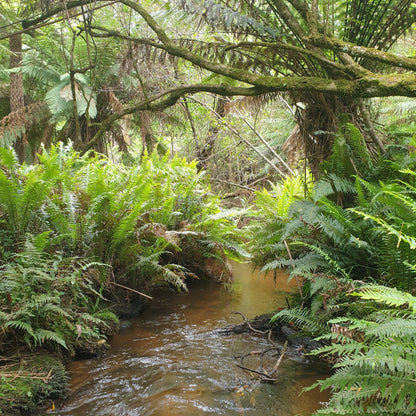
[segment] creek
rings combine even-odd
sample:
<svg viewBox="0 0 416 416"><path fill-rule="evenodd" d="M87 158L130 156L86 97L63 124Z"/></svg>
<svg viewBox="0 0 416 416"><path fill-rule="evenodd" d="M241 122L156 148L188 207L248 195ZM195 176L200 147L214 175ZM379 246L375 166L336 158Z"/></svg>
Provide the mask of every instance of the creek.
<svg viewBox="0 0 416 416"><path fill-rule="evenodd" d="M250 265L233 263L234 283L228 287L214 282L199 281L190 285L190 293L179 294L164 290L153 294L154 298L140 317L131 320L129 328L123 328L113 337L110 350L104 357L70 362L71 388L70 397L47 415L142 416L191 416L206 415L291 416L299 414L307 415L320 407L320 402L327 400L328 395L315 390L298 396L301 390L327 374L315 363L311 363L292 348L288 349L278 369L276 382L272 384L255 381L249 374L236 366L235 356L271 347L269 341L264 337L251 333L224 335L216 330L228 325L242 323L241 316L231 313L236 310L250 318L285 306L286 293L296 289L296 282L287 283L287 276L284 272L264 277L252 272ZM249 356L243 364L255 369L259 364L259 356ZM277 357L269 357L270 363L264 361L264 368L272 368ZM283 339L274 341L283 344Z"/></svg>

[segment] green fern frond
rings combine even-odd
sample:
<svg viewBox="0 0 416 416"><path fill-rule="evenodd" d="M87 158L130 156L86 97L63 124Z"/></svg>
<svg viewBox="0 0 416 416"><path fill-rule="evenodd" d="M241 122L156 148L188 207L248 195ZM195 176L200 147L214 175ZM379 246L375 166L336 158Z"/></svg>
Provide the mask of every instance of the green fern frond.
<svg viewBox="0 0 416 416"><path fill-rule="evenodd" d="M31 324L27 322L20 320L17 321L13 320L7 320L3 326L5 328L15 328L21 331L23 331L31 335L33 335L34 331Z"/></svg>
<svg viewBox="0 0 416 416"><path fill-rule="evenodd" d="M321 200L334 194L340 193L345 194L356 194L357 190L354 184L350 178L339 176L333 173L329 173L324 179L322 179L316 183L313 194L313 199L315 203Z"/></svg>
<svg viewBox="0 0 416 416"><path fill-rule="evenodd" d="M401 307L405 305L410 309L416 314L416 298L410 294L405 292L400 291L394 288L390 288L385 286L375 285L369 285L364 288L359 292L355 294L363 299L372 300L392 306L397 307Z"/></svg>
<svg viewBox="0 0 416 416"><path fill-rule="evenodd" d="M35 346L41 345L45 343L46 341L58 344L67 349L67 346L65 341L62 337L61 335L54 331L42 329L38 328L31 334L30 341L34 340L33 341Z"/></svg>
<svg viewBox="0 0 416 416"><path fill-rule="evenodd" d="M3 166L9 170L14 173L16 170L18 166L18 159L16 154L12 149L8 149L3 147L0 147L0 162Z"/></svg>
<svg viewBox="0 0 416 416"><path fill-rule="evenodd" d="M396 289L377 285L367 285L353 295L359 297L364 305L368 302L373 310L375 303L382 306L386 305L390 308L381 308L359 319L350 316L342 316L329 321L329 325L340 325L345 332L334 331L319 338L333 343L317 350L311 354L335 354L340 358L334 366L336 372L325 380L318 381L314 386L322 389L333 388L334 392L328 405L314 414L329 414L337 408L349 411L355 409L356 414L360 414L364 411L371 411L376 414L412 414L416 401L416 382L414 376L416 372L416 361L415 342L416 338L415 309L416 298L409 294Z"/></svg>
<svg viewBox="0 0 416 416"><path fill-rule="evenodd" d="M292 322L298 327L307 332L315 336L323 333L327 330L326 326L319 323L313 315L312 317L309 310L305 308L294 308L280 311L274 315L269 321L274 322L277 320L287 323Z"/></svg>
<svg viewBox="0 0 416 416"><path fill-rule="evenodd" d="M328 264L332 267L335 272L335 273L340 275L344 278L348 280L352 280L351 279L348 273L339 266L338 262L332 259L328 254L328 253L321 248L315 245L299 242L298 245L307 247L313 250L314 251L323 258L324 258L327 263Z"/></svg>
<svg viewBox="0 0 416 416"><path fill-rule="evenodd" d="M318 253L313 252L309 252L292 261L281 262L283 266L289 266L293 263L293 269L290 270L290 276L302 276L309 279L316 271L322 270L326 268L327 264L326 260Z"/></svg>

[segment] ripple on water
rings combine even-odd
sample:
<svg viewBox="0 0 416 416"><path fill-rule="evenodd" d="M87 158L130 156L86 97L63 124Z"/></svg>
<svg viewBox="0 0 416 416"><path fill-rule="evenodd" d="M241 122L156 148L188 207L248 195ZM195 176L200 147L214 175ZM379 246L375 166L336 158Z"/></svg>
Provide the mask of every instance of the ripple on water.
<svg viewBox="0 0 416 416"><path fill-rule="evenodd" d="M302 387L312 384L318 376L316 369L312 367L295 352L289 350L279 369L278 382L272 385L255 383L249 374L236 367L236 357L246 353L268 347L268 341L263 338L248 334L224 336L214 332L218 328L241 322L241 318L230 313L235 309L250 317L263 313L277 306L284 306L284 296L276 297L283 303L276 306L275 284L272 276L267 280L251 274L250 266L239 265L235 277L239 282L233 291L226 291L219 285L201 282L199 286L193 287L189 295L160 294L139 319L132 319L130 327L122 330L112 341L112 348L107 356L99 359L70 363L73 393L58 411L49 413L61 416L134 416L197 416L201 415L248 416L292 416L297 413L311 414L327 396L315 392L300 401L298 395ZM244 358L244 364L254 369L259 366L258 356ZM267 356L264 360L264 368L272 368L277 358ZM278 275L277 283L279 288L285 287Z"/></svg>

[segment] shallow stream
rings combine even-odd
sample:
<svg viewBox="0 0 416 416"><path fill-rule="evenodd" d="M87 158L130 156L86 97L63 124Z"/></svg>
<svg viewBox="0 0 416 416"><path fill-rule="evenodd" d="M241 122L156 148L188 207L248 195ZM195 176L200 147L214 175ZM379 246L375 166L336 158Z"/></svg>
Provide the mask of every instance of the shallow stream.
<svg viewBox="0 0 416 416"><path fill-rule="evenodd" d="M141 316L130 321L131 325L123 329L113 338L109 352L103 358L71 362L69 369L71 376L71 392L69 398L47 415L142 416L193 416L204 415L291 416L299 414L307 415L321 406L319 402L327 400L327 395L316 390L299 396L300 391L325 375L315 364L311 364L296 351L289 347L278 369L275 384L260 383L248 373L235 365L241 362L234 357L271 347L269 341L260 335L244 333L225 336L218 332L218 328L243 322L241 316L231 313L237 310L249 318L285 306L285 291L297 290L295 282L287 285L287 274L277 274L275 283L272 275L265 278L253 273L249 265L233 264L234 284L228 288L214 282L199 282L192 284L189 295L165 291L153 294L155 299L149 305ZM259 367L259 356L253 355L244 359L244 365L254 369ZM276 361L276 357L264 358L264 368L272 368Z"/></svg>

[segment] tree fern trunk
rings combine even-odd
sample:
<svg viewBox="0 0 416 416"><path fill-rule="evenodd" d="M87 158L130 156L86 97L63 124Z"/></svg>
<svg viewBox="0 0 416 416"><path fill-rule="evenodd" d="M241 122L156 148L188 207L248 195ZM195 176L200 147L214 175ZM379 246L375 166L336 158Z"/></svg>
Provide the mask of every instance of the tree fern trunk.
<svg viewBox="0 0 416 416"><path fill-rule="evenodd" d="M24 98L23 77L21 73L10 73L10 112L16 114L16 122L23 122L19 119L24 117L23 111L18 111L24 109ZM21 67L22 53L22 34L14 34L9 37L10 59L10 69ZM21 163L23 162L25 154L24 148L25 140L24 136L16 138L15 149Z"/></svg>

